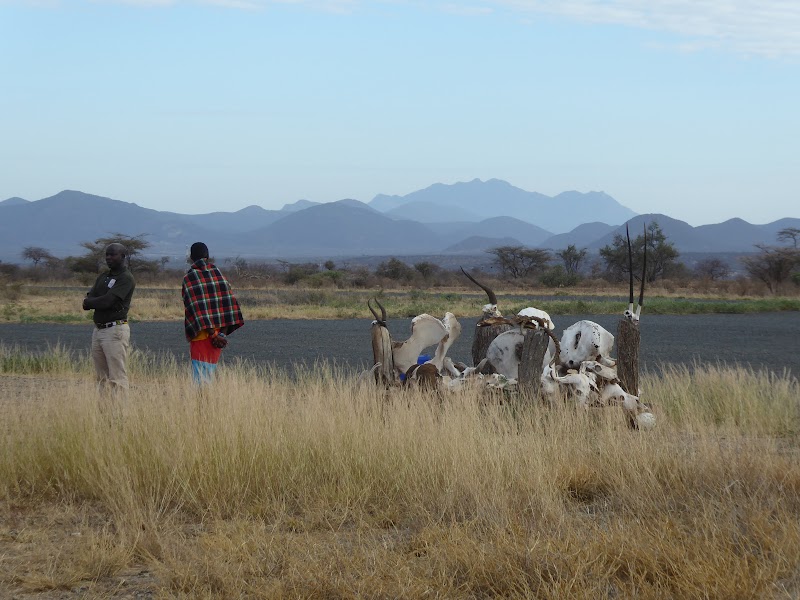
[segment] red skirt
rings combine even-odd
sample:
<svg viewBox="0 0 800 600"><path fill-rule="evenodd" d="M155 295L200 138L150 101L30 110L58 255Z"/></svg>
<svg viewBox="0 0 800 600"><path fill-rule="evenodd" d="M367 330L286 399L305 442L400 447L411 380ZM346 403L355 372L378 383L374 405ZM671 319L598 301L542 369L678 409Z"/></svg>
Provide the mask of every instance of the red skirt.
<svg viewBox="0 0 800 600"><path fill-rule="evenodd" d="M210 337L205 337L207 338L190 342L190 351L191 359L212 364L216 364L221 356L222 349L213 346Z"/></svg>

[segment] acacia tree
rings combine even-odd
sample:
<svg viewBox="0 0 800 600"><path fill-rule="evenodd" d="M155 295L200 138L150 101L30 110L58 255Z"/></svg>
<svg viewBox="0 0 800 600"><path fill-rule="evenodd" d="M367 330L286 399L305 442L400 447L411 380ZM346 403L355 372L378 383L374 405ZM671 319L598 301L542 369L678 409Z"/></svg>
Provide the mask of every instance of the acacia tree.
<svg viewBox="0 0 800 600"><path fill-rule="evenodd" d="M550 254L547 250L527 248L520 246L502 246L487 250L487 253L494 255L493 263L500 268L503 273L515 279L522 278L542 272L546 269L551 258Z"/></svg>
<svg viewBox="0 0 800 600"><path fill-rule="evenodd" d="M800 238L800 229L792 227L788 227L778 231L777 236L778 241L787 242L791 240L794 248L798 248L798 242Z"/></svg>
<svg viewBox="0 0 800 600"><path fill-rule="evenodd" d="M755 255L743 257L741 261L749 275L753 278L763 282L772 294L779 293L784 283L791 278L793 270L800 265L800 250L793 247L775 247L763 245L755 245L761 251Z"/></svg>
<svg viewBox="0 0 800 600"><path fill-rule="evenodd" d="M375 274L378 276L383 277L397 281L403 280L408 281L414 278L414 270L404 262L392 256L388 261L381 262L376 269Z"/></svg>
<svg viewBox="0 0 800 600"><path fill-rule="evenodd" d="M29 246L24 248L21 254L22 258L26 260L31 260L35 268L43 260L48 261L55 258L47 249L36 246Z"/></svg>
<svg viewBox="0 0 800 600"><path fill-rule="evenodd" d="M579 251L574 244L570 244L567 248L556 253L557 256L563 261L564 269L568 275L577 275L580 270L580 265L585 258L587 253L587 249L583 248Z"/></svg>
<svg viewBox="0 0 800 600"><path fill-rule="evenodd" d="M112 243L119 243L126 247L128 264L133 271L158 271L158 261L145 261L140 258L134 263L133 259L139 256L143 250L149 247L150 243L145 240L146 234L140 234L135 236L119 233L113 233L105 237L98 238L93 241L86 241L79 244L87 250L86 254L80 257L73 257L70 261L72 270L78 272L97 272L104 261L105 248Z"/></svg>
<svg viewBox="0 0 800 600"><path fill-rule="evenodd" d="M653 283L675 264L679 254L673 243L669 242L657 222L653 221L647 227L646 282ZM600 249L600 255L606 264L606 271L614 280L619 281L626 279L629 273L629 261L627 239L617 232L614 237L612 243ZM631 240L631 250L634 276L640 278L642 271L645 241L644 234Z"/></svg>
<svg viewBox="0 0 800 600"><path fill-rule="evenodd" d="M715 281L727 278L730 274L731 270L728 263L718 258L707 258L699 261L695 267L695 272L700 278Z"/></svg>
<svg viewBox="0 0 800 600"><path fill-rule="evenodd" d="M436 264L428 261L422 261L414 264L414 268L422 277L426 281L433 277L441 268Z"/></svg>

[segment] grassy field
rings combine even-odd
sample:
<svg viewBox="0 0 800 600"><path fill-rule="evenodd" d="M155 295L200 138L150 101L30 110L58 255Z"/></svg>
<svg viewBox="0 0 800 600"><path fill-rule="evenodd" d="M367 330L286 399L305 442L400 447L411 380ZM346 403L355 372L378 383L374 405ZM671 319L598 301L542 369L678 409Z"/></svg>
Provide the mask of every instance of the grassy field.
<svg viewBox="0 0 800 600"><path fill-rule="evenodd" d="M201 393L191 387L183 366L157 356L136 354L131 361L133 387L126 402L114 403L95 392L86 358L57 349L46 358L0 347L5 375L0 380L0 596L37 599L135 597L186 598L797 598L800 594L800 387L797 380L744 370L673 371L643 380L643 398L654 405L659 424L652 432L631 432L617 409L586 412L529 405L512 396L489 396L475 389L436 400L417 391L380 390L321 366L296 380L247 365L225 368L217 384Z"/></svg>
<svg viewBox="0 0 800 600"><path fill-rule="evenodd" d="M390 312L390 316L410 318L424 312L440 316L449 311L460 317L478 316L487 300L485 293L472 290L351 290L284 288L243 288L236 290L246 319L329 319L362 318L371 316L365 304L370 297L378 297ZM0 322L33 323L37 322L82 323L91 319L91 312L81 310L84 287L19 286L0 290ZM673 290L654 288L647 297L645 311L649 314L751 313L800 310L800 297L753 297L699 293L688 290ZM603 287L595 289L539 290L527 294L522 291L498 293L500 308L506 314L514 314L527 306L535 306L553 315L582 314L621 314L627 306L627 292L623 289ZM131 320L137 321L178 320L183 319L183 307L179 288L147 287L139 285L135 293L130 313Z"/></svg>

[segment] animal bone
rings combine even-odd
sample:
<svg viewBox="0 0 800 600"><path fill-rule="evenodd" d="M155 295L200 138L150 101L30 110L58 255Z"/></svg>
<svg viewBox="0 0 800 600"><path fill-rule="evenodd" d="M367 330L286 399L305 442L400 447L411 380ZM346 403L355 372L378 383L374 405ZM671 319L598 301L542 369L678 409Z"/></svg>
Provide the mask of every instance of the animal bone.
<svg viewBox="0 0 800 600"><path fill-rule="evenodd" d="M543 320L545 324L548 329L552 330L556 327L553 322L548 313L542 310L532 307L528 307L519 311L516 315L521 316L536 317Z"/></svg>
<svg viewBox="0 0 800 600"><path fill-rule="evenodd" d="M462 329L460 324L453 313L447 312L441 321L446 331L444 337L439 341L433 358L430 362L434 364L439 372L443 372L444 362L447 352L452 345L459 337Z"/></svg>
<svg viewBox="0 0 800 600"><path fill-rule="evenodd" d="M597 377L604 380L615 383L617 382L617 372L615 367L607 366L597 361L583 361L580 366L580 372L592 372Z"/></svg>
<svg viewBox="0 0 800 600"><path fill-rule="evenodd" d="M584 407L588 406L591 402L593 393L595 395L599 393L596 382L589 373L577 372L569 372L563 376L558 375L555 369L551 368L551 377L560 384L568 386L572 395L577 398L578 405Z"/></svg>
<svg viewBox="0 0 800 600"><path fill-rule="evenodd" d="M592 321L581 320L564 330L560 344L560 363L568 368L578 369L583 361L596 361L606 366L612 367L617 363L611 358L614 342L614 336L600 325Z"/></svg>
<svg viewBox="0 0 800 600"><path fill-rule="evenodd" d="M453 314L448 312L445 316L447 324L428 314L424 313L413 318L411 325L411 336L403 342L391 342L393 360L395 369L400 373L405 374L410 367L416 364L419 356L424 349L440 343L446 336L451 335L449 343L445 342L441 349L437 348L437 370L441 368L445 353L461 332L461 327ZM382 312L380 318L368 300L368 306L375 319L374 323L386 328L387 315L385 309L376 298L375 302Z"/></svg>

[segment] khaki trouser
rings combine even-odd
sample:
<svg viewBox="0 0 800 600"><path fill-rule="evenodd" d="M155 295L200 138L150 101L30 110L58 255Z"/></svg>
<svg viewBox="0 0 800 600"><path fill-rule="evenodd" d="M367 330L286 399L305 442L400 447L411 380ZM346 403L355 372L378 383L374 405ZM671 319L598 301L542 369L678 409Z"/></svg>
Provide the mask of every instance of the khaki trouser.
<svg viewBox="0 0 800 600"><path fill-rule="evenodd" d="M112 392L127 390L129 386L126 368L130 337L130 329L128 323L107 328L101 329L94 328L92 339L91 352L98 384L101 389L110 386Z"/></svg>

